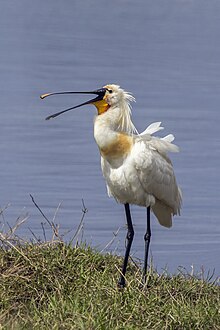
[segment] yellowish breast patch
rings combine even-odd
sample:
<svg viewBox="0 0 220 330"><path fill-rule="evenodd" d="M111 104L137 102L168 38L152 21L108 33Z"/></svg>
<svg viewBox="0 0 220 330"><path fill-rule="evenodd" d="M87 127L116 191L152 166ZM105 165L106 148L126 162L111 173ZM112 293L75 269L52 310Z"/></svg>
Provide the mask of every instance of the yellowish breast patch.
<svg viewBox="0 0 220 330"><path fill-rule="evenodd" d="M119 133L114 141L106 147L100 149L101 155L105 158L118 158L128 155L132 147L133 143L133 139L132 137L122 133Z"/></svg>

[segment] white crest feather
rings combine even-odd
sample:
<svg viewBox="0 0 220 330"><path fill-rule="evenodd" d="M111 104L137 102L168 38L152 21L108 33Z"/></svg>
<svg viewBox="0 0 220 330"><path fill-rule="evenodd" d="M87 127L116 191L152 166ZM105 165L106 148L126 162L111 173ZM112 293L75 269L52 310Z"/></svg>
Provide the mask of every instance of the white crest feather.
<svg viewBox="0 0 220 330"><path fill-rule="evenodd" d="M135 98L129 93L121 89L122 92L124 97L122 100L120 108L121 113L120 115L120 119L119 130L123 131L130 135L137 134L138 134L138 132L133 123L131 119L131 114L132 116L131 110L131 106L130 102L135 102Z"/></svg>

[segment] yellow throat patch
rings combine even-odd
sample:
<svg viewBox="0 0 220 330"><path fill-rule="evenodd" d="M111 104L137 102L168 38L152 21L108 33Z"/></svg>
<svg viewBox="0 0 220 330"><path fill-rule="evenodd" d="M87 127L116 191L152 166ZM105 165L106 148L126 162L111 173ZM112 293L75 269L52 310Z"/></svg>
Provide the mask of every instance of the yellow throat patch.
<svg viewBox="0 0 220 330"><path fill-rule="evenodd" d="M98 115L100 115L107 111L110 107L108 103L103 99L103 100L98 101L91 103L96 106L98 113Z"/></svg>

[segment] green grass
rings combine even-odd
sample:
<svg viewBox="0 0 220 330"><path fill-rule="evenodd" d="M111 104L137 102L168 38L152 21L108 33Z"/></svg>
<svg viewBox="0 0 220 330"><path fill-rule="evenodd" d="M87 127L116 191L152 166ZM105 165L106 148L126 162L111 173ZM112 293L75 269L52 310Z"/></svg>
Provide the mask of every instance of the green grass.
<svg viewBox="0 0 220 330"><path fill-rule="evenodd" d="M118 290L117 285L122 259L108 254L103 255L86 246L74 247L60 242L51 244L47 243L15 245L8 246L2 245L0 252L0 329L101 329L105 330L110 329L184 329L220 329L220 287L216 284L185 274L181 274L169 276L167 274L159 275L154 270L149 270L147 284L144 288L141 284L141 270L130 260L127 275L127 287L123 290Z"/></svg>

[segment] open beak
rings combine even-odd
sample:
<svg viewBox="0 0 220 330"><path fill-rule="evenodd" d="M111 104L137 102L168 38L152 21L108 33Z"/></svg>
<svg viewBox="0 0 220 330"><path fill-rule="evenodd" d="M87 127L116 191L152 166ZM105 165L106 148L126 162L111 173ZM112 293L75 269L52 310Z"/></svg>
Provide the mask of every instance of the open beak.
<svg viewBox="0 0 220 330"><path fill-rule="evenodd" d="M46 120L48 120L52 118L54 118L64 113L77 108L83 106L83 105L92 104L98 101L102 101L106 92L106 88L102 88L97 90L88 92L59 92L43 94L39 97L42 99L46 98L46 97L54 95L69 94L94 94L98 96L90 100L75 106L61 111L51 115L46 118Z"/></svg>

